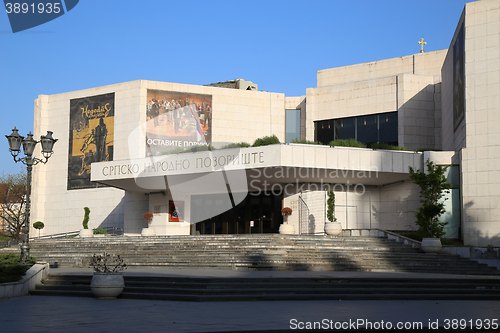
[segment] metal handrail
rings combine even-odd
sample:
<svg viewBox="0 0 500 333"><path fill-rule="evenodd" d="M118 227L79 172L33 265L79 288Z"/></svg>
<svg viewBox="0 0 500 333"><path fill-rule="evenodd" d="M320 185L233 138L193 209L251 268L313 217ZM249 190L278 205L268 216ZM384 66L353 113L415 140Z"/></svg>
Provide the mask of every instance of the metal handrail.
<svg viewBox="0 0 500 333"><path fill-rule="evenodd" d="M51 239L53 239L64 238L70 236L74 236L78 235L80 231L78 230L79 231L75 231L53 234L34 237L30 237L30 240ZM104 227L102 228L95 228L92 230L102 229L106 229L107 233L107 234L114 235L123 235L123 228L115 227ZM0 248L6 247L10 247L13 245L17 245L23 242L21 241L23 240L18 240L12 241L13 240L5 242L0 242Z"/></svg>

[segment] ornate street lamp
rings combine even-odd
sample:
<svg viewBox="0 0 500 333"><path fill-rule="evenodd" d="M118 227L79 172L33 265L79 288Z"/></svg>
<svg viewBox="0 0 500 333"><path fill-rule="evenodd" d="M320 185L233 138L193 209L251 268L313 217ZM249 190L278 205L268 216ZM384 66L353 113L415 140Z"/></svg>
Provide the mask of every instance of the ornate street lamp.
<svg viewBox="0 0 500 333"><path fill-rule="evenodd" d="M31 180L32 178L32 167L40 163L46 163L53 153L52 148L57 140L52 137L53 132L47 130L47 136L41 136L42 155L46 159L44 160L32 157L37 141L33 139L33 134L29 133L25 139L21 134L20 136L15 126L11 135L7 136L6 137L9 143L9 150L14 159L15 162L21 162L27 166L26 201L24 231L23 240L21 248L21 263L25 263L29 256L30 245L29 244L29 231L30 209ZM21 144L22 144L24 153L26 156L22 158L18 158L20 151Z"/></svg>

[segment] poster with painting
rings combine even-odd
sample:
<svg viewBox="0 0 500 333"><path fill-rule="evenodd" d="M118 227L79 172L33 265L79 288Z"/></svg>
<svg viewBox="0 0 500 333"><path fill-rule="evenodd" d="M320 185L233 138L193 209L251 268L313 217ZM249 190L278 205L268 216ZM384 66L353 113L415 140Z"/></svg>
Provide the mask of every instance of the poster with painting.
<svg viewBox="0 0 500 333"><path fill-rule="evenodd" d="M212 95L156 90L147 89L146 118L146 156L153 156L167 154L177 152L197 146L206 146L211 144L212 122Z"/></svg>
<svg viewBox="0 0 500 333"><path fill-rule="evenodd" d="M74 99L70 100L70 115L69 146L67 188L69 190L92 188L103 186L90 182L91 168L91 163L105 161L113 161L114 123L114 113L115 93L106 94Z"/></svg>

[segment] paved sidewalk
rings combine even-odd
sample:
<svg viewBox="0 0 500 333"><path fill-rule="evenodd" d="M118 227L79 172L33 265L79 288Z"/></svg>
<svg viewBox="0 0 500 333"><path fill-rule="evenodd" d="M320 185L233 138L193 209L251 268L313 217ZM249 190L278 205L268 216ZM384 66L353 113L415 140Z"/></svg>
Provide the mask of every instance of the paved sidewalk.
<svg viewBox="0 0 500 333"><path fill-rule="evenodd" d="M394 330L401 323L418 328L429 329L429 323L438 323L440 328L446 327L446 320L461 319L467 330L458 330L462 332L470 331L470 322L487 324L486 319L500 321L500 301L494 301L284 301L252 302L183 302L121 299L108 301L86 298L34 296L0 300L0 332L193 332L214 332L284 330L304 328L317 322L317 329L338 328L359 329L369 323L378 331L391 325ZM272 276L277 277L293 276L298 277L312 276L349 277L361 276L412 277L433 277L428 274L359 273L347 272L262 272L190 270L140 270L131 269L124 271L126 275L143 274L171 276L266 277ZM51 274L82 273L93 273L88 269L51 269ZM452 275L441 275L434 278L458 278ZM450 327L449 332L457 332Z"/></svg>

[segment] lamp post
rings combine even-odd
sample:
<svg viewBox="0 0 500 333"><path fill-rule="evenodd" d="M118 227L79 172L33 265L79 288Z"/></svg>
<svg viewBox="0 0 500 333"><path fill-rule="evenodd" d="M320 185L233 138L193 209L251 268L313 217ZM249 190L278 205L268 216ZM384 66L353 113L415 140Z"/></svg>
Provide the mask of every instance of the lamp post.
<svg viewBox="0 0 500 333"><path fill-rule="evenodd" d="M6 137L9 143L9 150L14 159L15 163L20 162L27 166L26 201L24 229L23 241L21 247L21 263L25 263L29 256L30 245L29 244L29 231L30 209L30 196L31 190L32 168L35 165L39 163L46 163L53 153L52 148L57 140L52 137L53 132L47 130L47 135L41 137L42 154L45 160L40 159L32 156L36 145L39 142L33 139L33 134L29 133L25 139L21 134L20 136L15 126L11 135L7 136ZM22 158L18 158L20 151L21 144L22 144L24 153L26 156Z"/></svg>

